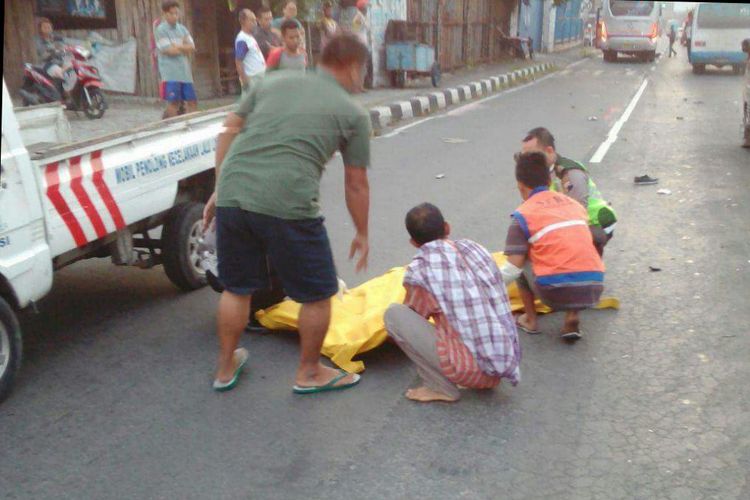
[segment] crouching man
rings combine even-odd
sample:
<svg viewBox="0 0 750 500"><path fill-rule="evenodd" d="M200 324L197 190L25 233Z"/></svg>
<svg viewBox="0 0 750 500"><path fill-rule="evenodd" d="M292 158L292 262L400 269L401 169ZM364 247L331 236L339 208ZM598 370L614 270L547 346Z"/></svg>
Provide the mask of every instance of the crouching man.
<svg viewBox="0 0 750 500"><path fill-rule="evenodd" d="M603 289L604 266L588 227L588 216L586 210L572 198L549 190L550 174L544 154L536 152L518 154L515 173L519 191L524 201L512 215L512 222L507 235L505 253L508 259L502 270L503 280L508 284L518 279L518 285L525 312L517 319L517 327L530 334L539 333L534 305L535 296L555 311L566 310L565 322L561 335L564 340L577 340L581 338L579 323L579 311L597 305Z"/></svg>
<svg viewBox="0 0 750 500"><path fill-rule="evenodd" d="M506 378L515 386L519 380L521 352L507 294L501 274L490 253L480 245L470 240L448 240L450 229L437 206L426 203L411 209L406 216L406 228L418 252L407 268L404 279L406 294L405 304L392 304L385 314L385 325L390 335L415 364L423 385L405 392L407 398L420 402L441 401L454 402L461 396L458 387L488 389L497 386L502 378Z"/></svg>

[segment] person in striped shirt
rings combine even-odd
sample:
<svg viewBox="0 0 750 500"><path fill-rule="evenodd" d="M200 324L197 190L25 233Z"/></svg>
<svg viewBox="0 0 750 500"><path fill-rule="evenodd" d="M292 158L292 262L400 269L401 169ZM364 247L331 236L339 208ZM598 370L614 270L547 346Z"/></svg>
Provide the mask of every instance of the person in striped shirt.
<svg viewBox="0 0 750 500"><path fill-rule="evenodd" d="M407 268L404 279L406 298L404 304L392 304L385 313L385 324L389 334L415 364L423 384L406 392L406 398L422 402L439 401L454 402L460 398L459 387L479 389L495 388L504 377L515 386L520 379L520 362L521 352L507 294L500 271L489 252L476 242L466 239L453 241L449 239L450 227L437 207L426 202L410 210L406 217L406 228L418 252Z"/></svg>

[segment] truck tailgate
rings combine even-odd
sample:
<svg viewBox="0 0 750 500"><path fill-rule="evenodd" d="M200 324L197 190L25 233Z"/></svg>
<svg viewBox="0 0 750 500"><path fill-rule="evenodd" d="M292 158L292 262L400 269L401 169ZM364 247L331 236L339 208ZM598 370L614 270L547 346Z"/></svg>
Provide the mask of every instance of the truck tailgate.
<svg viewBox="0 0 750 500"><path fill-rule="evenodd" d="M85 245L134 223L167 210L173 206L180 180L213 168L216 138L228 108L224 108L172 119L75 144L59 146L34 153L32 157L37 168L38 184L41 188L50 246L54 257Z"/></svg>

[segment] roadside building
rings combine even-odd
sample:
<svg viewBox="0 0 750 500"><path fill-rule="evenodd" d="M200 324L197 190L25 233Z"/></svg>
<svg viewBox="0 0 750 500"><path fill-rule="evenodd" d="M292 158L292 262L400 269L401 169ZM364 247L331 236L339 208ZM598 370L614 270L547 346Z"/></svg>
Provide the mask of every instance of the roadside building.
<svg viewBox="0 0 750 500"><path fill-rule="evenodd" d="M104 15L98 17L70 11L76 3L63 0L4 0L3 73L11 93L15 93L22 83L22 66L24 62L35 62L34 37L37 21L41 17L47 17L52 20L57 33L65 37L82 40L91 40L92 35L114 44L122 44L135 39L135 62L132 77L134 81L132 94L148 97L158 97L158 80L153 67L151 49L152 22L161 16L161 0L98 0ZM200 99L225 94L229 89L228 82L236 76L231 48L238 23L226 0L181 0L182 22L192 34L197 49L191 60L196 90Z"/></svg>

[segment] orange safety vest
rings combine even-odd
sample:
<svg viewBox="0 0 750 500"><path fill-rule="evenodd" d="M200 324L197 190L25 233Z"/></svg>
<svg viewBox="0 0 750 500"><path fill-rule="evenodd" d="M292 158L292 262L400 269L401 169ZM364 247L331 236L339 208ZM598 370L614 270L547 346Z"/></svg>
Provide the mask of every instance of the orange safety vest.
<svg viewBox="0 0 750 500"><path fill-rule="evenodd" d="M531 195L512 215L518 221L530 244L529 257L538 285L553 287L603 282L605 267L594 246L592 235L588 226L589 217L586 211L578 202L563 194L549 191L548 187L541 187L534 190Z"/></svg>

